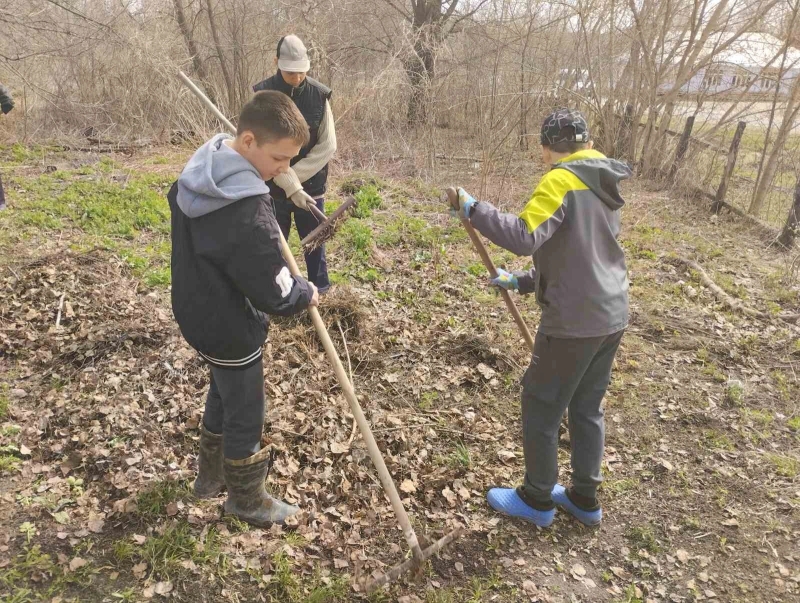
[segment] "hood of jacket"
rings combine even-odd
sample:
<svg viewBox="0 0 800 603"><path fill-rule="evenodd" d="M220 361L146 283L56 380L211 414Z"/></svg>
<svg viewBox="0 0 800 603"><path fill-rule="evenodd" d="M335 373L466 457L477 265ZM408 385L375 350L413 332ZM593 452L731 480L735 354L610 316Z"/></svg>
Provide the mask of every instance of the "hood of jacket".
<svg viewBox="0 0 800 603"><path fill-rule="evenodd" d="M178 179L177 205L188 218L195 218L206 215L245 198L269 193L269 189L256 168L245 158L225 143L226 140L232 140L232 136L223 133L216 135L197 150L186 165Z"/></svg>
<svg viewBox="0 0 800 603"><path fill-rule="evenodd" d="M552 169L566 169L575 175L601 199L612 210L619 210L625 203L619 191L619 182L632 176L632 172L629 166L619 160L608 158L597 150L587 149L572 154L556 163Z"/></svg>

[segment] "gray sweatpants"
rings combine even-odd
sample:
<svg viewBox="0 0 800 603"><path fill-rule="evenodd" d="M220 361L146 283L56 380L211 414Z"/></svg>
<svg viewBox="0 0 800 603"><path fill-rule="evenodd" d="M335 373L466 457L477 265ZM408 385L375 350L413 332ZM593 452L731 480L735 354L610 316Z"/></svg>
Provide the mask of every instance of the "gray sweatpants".
<svg viewBox="0 0 800 603"><path fill-rule="evenodd" d="M207 430L216 434L223 433L223 451L226 459L242 459L251 456L260 450L265 410L265 395L262 361L258 363L244 370L232 370L211 366L211 381L206 401L203 422Z"/></svg>
<svg viewBox="0 0 800 603"><path fill-rule="evenodd" d="M526 473L523 484L524 494L545 504L551 500L551 492L558 479L558 435L560 422L565 410L569 409L569 424L571 448L572 486L579 495L595 498L597 488L602 481L601 467L604 445L604 415L601 404L609 383L614 358L624 332L620 331L611 335L593 338L561 339L537 333L531 364L524 375L522 383L522 426Z"/></svg>

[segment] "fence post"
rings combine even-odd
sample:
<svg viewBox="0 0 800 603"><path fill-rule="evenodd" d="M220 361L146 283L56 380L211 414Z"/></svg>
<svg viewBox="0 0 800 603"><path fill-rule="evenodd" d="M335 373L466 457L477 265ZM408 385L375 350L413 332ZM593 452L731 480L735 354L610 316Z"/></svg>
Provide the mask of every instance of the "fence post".
<svg viewBox="0 0 800 603"><path fill-rule="evenodd" d="M712 212L716 214L720 211L724 204L728 184L733 172L738 155L738 151L742 136L746 126L746 122L740 121L731 143L727 158L727 161L720 184L716 193L714 204L712 206Z"/></svg>
<svg viewBox="0 0 800 603"><path fill-rule="evenodd" d="M794 198L793 205L789 212L786 223L782 232L777 241L786 248L790 250L796 236L800 230L800 177L798 177L794 193Z"/></svg>
<svg viewBox="0 0 800 603"><path fill-rule="evenodd" d="M668 180L673 184L681 162L687 150L688 150L689 142L695 119L694 115L687 118L683 132L679 141L674 159L668 175Z"/></svg>

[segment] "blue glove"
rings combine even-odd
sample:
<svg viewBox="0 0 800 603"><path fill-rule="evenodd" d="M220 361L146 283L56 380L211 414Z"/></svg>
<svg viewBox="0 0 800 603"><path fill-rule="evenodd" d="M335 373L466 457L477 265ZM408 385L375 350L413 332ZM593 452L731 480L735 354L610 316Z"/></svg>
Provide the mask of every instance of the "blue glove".
<svg viewBox="0 0 800 603"><path fill-rule="evenodd" d="M450 214L454 217L458 217L462 219L469 219L473 209L478 202L463 189L459 187L457 190L458 194L459 208L457 211L451 207Z"/></svg>
<svg viewBox="0 0 800 603"><path fill-rule="evenodd" d="M508 290L518 290L519 288L518 278L514 275L500 268L497 269L498 277L490 279L490 283L495 286Z"/></svg>

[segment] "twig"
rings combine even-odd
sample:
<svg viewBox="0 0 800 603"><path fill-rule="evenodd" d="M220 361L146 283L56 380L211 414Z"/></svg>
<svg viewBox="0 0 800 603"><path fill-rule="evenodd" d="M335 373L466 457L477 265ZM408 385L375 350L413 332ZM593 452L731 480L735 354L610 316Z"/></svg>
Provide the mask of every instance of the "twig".
<svg viewBox="0 0 800 603"><path fill-rule="evenodd" d="M700 539L704 538L713 534L712 532L707 532L709 533L705 533L693 536L694 539Z"/></svg>
<svg viewBox="0 0 800 603"><path fill-rule="evenodd" d="M337 320L337 325L339 329L342 339L346 354L346 360L347 358L349 377L352 385L353 381L352 366L346 339L340 320ZM357 430L357 423L354 416L350 436L347 443L347 447L350 447L355 437Z"/></svg>
<svg viewBox="0 0 800 603"><path fill-rule="evenodd" d="M732 297L713 281L701 266L697 262L676 256L675 261L697 272L702 283L709 288L717 299L732 309L737 310L748 316L764 320L769 320L773 318L778 318L792 323L800 320L800 314L779 314L774 317L746 306Z"/></svg>
<svg viewBox="0 0 800 603"><path fill-rule="evenodd" d="M779 556L775 548L767 538L764 534L762 541L763 542L764 542L769 546L773 553L776 559L780 557Z"/></svg>
<svg viewBox="0 0 800 603"><path fill-rule="evenodd" d="M65 298L65 293L63 293L60 297L55 328L58 329L60 326L61 319L63 306Z"/></svg>

